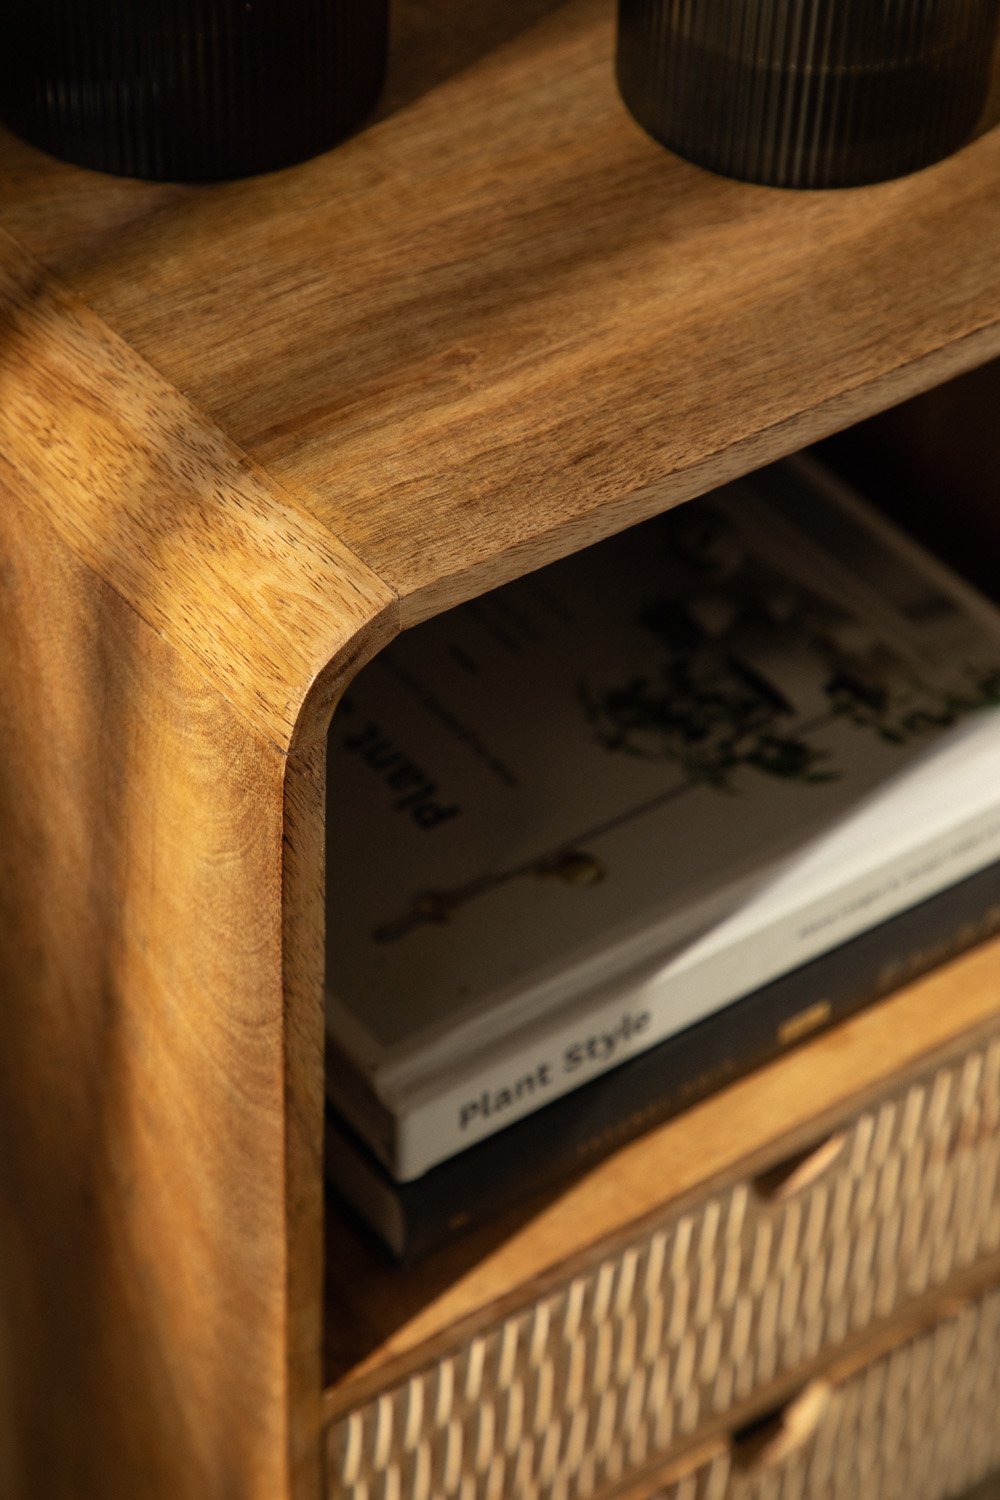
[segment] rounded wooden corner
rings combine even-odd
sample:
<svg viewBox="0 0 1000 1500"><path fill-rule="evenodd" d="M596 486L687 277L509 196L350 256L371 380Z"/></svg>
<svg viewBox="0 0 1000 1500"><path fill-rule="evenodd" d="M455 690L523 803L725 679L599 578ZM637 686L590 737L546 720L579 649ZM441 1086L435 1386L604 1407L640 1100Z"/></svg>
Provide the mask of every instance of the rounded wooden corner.
<svg viewBox="0 0 1000 1500"><path fill-rule="evenodd" d="M397 598L393 596L384 605L347 635L314 678L303 696L288 747L290 755L306 751L327 733L338 702L356 675L399 635L401 627Z"/></svg>

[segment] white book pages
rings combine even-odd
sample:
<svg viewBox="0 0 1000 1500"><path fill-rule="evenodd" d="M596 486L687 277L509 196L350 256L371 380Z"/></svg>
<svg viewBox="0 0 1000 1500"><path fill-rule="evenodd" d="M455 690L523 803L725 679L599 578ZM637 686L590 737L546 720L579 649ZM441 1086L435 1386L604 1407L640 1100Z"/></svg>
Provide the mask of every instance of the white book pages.
<svg viewBox="0 0 1000 1500"><path fill-rule="evenodd" d="M1000 617L994 609L811 464L779 465L423 625L397 641L354 683L330 733L328 1007L330 1036L397 1121L389 1143L331 1069L331 1097L404 1180L774 977L1000 856L1000 719L992 706L1000 687Z"/></svg>

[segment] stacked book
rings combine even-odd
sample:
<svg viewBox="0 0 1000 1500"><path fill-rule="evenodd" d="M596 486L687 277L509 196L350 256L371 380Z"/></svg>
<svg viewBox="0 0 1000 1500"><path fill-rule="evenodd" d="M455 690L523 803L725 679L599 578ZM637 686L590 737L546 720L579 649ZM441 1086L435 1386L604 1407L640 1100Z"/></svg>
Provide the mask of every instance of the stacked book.
<svg viewBox="0 0 1000 1500"><path fill-rule="evenodd" d="M334 718L329 746L328 971L328 1170L332 1181L398 1256L406 1256L582 1168L630 1137L1000 925L1000 612L809 459L765 470L428 622L400 638L357 678Z"/></svg>

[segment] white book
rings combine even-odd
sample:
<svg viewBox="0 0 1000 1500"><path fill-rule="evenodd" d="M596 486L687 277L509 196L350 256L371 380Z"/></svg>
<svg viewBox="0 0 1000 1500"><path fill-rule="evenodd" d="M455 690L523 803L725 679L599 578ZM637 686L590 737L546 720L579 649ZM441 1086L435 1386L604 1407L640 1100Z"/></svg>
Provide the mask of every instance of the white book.
<svg viewBox="0 0 1000 1500"><path fill-rule="evenodd" d="M327 1014L330 1100L403 1182L786 972L1000 858L1000 612L808 459L763 471L419 626L396 641L358 677L334 719L330 737Z"/></svg>

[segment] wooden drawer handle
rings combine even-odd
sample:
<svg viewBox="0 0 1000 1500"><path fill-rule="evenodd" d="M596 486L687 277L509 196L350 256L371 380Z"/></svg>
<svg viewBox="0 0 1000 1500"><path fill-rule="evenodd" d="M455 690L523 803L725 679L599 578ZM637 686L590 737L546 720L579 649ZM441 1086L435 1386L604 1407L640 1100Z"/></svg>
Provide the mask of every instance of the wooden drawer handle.
<svg viewBox="0 0 1000 1500"><path fill-rule="evenodd" d="M784 1461L805 1444L813 1436L830 1403L833 1387L826 1381L817 1379L778 1411L752 1423L732 1435L730 1439L730 1454L733 1469L746 1476L774 1466Z"/></svg>
<svg viewBox="0 0 1000 1500"><path fill-rule="evenodd" d="M811 1185L833 1167L843 1154L847 1145L848 1135L841 1130L754 1177L752 1184L753 1190L759 1198L768 1203L783 1202Z"/></svg>

